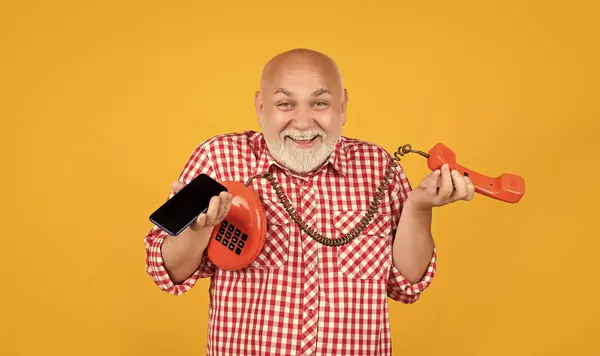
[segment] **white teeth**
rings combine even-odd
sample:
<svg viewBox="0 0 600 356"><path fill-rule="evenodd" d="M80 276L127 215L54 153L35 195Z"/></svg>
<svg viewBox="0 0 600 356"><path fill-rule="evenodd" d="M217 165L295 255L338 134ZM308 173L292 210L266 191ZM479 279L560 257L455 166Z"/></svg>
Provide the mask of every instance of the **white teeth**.
<svg viewBox="0 0 600 356"><path fill-rule="evenodd" d="M324 138L326 135L325 133L319 130L310 130L310 129L303 132L295 130L286 130L282 132L281 137L285 139L291 139L295 141L307 142L313 140L318 137Z"/></svg>
<svg viewBox="0 0 600 356"><path fill-rule="evenodd" d="M288 136L294 140L299 141L309 141L315 138L317 136L305 137L300 137Z"/></svg>

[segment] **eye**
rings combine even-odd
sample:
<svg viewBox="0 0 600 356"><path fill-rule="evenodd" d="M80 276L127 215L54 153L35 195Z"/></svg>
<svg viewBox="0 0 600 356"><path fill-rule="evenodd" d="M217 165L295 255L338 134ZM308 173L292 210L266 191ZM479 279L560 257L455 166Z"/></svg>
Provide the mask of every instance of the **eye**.
<svg viewBox="0 0 600 356"><path fill-rule="evenodd" d="M327 103L322 101L318 101L313 104L315 107L322 108L327 106L328 105Z"/></svg>
<svg viewBox="0 0 600 356"><path fill-rule="evenodd" d="M293 107L292 103L286 102L281 102L276 105L276 106L282 109L287 110L292 109Z"/></svg>

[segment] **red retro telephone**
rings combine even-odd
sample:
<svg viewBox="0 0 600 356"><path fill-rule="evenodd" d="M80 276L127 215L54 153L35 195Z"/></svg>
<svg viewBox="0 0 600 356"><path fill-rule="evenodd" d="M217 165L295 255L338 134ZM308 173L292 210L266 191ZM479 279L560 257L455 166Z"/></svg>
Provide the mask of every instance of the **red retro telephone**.
<svg viewBox="0 0 600 356"><path fill-rule="evenodd" d="M214 228L207 250L208 259L218 267L225 270L239 270L249 265L257 258L265 243L267 224L264 209L259 197L249 186L251 181L255 178L266 178L275 190L279 199L291 217L305 233L318 242L328 246L339 246L347 243L359 235L369 223L378 207L395 168L400 160L399 156L403 156L408 153L418 153L428 159L428 167L432 170L440 168L443 164L448 163L451 170L455 169L471 179L477 193L491 198L510 203L518 203L524 194L525 187L524 178L506 172L497 177L489 177L468 169L458 164L454 152L439 142L428 153L414 150L408 144L400 147L394 155L395 159L390 164L380 188L371 204L368 212L355 229L342 237L333 239L322 236L315 230L307 226L295 211L271 173L252 177L244 184L239 182L231 181L221 182L234 197L229 213L219 226Z"/></svg>
<svg viewBox="0 0 600 356"><path fill-rule="evenodd" d="M228 270L236 270L244 268L254 261L261 251L265 242L267 224L264 208L257 194L248 186L249 182L245 184L233 181L221 182L233 197L229 213L223 221L213 229L212 235L206 250L208 259L221 269Z"/></svg>

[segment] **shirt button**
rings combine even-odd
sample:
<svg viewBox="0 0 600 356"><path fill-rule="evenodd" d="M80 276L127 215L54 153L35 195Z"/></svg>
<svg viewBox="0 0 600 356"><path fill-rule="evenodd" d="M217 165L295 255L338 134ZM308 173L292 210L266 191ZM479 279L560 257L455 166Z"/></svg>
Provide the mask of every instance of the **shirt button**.
<svg viewBox="0 0 600 356"><path fill-rule="evenodd" d="M314 316L314 315L316 311L315 309L309 309L307 313L309 317L310 315L310 317Z"/></svg>

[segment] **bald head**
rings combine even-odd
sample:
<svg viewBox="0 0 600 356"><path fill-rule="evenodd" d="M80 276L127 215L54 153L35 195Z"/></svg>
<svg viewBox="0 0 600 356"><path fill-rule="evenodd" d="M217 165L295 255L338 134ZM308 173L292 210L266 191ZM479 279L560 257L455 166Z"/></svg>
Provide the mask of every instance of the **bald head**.
<svg viewBox="0 0 600 356"><path fill-rule="evenodd" d="M315 72L322 76L325 81L335 90L343 91L343 83L339 69L335 61L328 56L320 52L309 49L299 48L286 51L275 56L268 61L264 67L262 73L260 86L262 91L276 84L277 80L294 70L300 70L302 69Z"/></svg>
<svg viewBox="0 0 600 356"><path fill-rule="evenodd" d="M255 104L257 116L270 152L277 161L297 173L307 173L317 168L325 162L339 140L341 129L345 122L345 113L347 101L347 95L343 85L339 69L335 62L329 57L316 51L307 49L294 49L279 54L268 61L262 72L260 90L255 96Z"/></svg>

